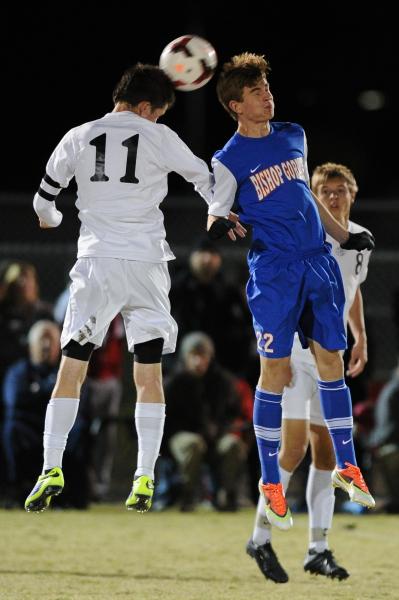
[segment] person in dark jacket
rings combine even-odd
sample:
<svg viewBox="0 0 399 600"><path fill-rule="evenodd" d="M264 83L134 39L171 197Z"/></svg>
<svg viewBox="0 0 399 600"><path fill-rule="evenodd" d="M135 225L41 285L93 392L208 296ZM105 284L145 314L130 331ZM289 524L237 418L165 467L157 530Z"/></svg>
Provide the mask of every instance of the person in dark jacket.
<svg viewBox="0 0 399 600"><path fill-rule="evenodd" d="M42 462L42 448L43 426L49 395L56 381L60 352L60 332L58 326L50 320L40 320L33 325L28 334L29 357L21 359L10 366L5 375L3 389L4 419L2 433L5 459L6 483L6 505L18 505L23 506L25 497L31 486L31 481ZM84 463L84 454L86 450L84 418L80 415L71 436L71 442L65 468L71 472L68 489L62 499L64 506L72 506L84 509L87 505L87 476L84 469L78 468L80 462Z"/></svg>
<svg viewBox="0 0 399 600"><path fill-rule="evenodd" d="M180 341L184 336L193 331L201 331L209 335L215 346L215 351L218 361L223 367L241 375L246 376L251 357L249 350L253 342L252 323L244 295L239 285L232 285L226 281L221 270L223 260L219 248L207 238L202 238L194 245L190 254L188 266L175 275L170 294L172 313L179 327L178 350L180 346Z"/></svg>
<svg viewBox="0 0 399 600"><path fill-rule="evenodd" d="M201 332L193 332L183 338L180 351L181 364L175 373L165 382L165 392L167 411L165 430L165 444L179 467L182 483L180 502L182 511L193 510L199 498L202 468L203 464L207 462L215 484L214 505L221 510L235 510L237 506L237 487L246 457L247 448L241 434L249 423L243 416L243 411L236 378L216 363L214 345L210 337Z"/></svg>

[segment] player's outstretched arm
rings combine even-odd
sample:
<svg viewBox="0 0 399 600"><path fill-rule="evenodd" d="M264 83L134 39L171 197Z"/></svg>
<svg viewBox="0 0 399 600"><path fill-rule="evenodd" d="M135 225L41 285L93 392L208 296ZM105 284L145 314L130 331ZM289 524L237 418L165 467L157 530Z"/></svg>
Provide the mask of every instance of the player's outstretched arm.
<svg viewBox="0 0 399 600"><path fill-rule="evenodd" d="M345 243L349 238L349 233L333 216L313 192L311 192L318 208L319 214L324 227L327 233L337 241L341 244Z"/></svg>
<svg viewBox="0 0 399 600"><path fill-rule="evenodd" d="M323 225L328 234L340 243L341 248L348 250L373 250L375 246L375 241L373 235L366 231L358 233L352 233L348 231L340 224L320 201L316 195L312 191L312 194L316 202Z"/></svg>

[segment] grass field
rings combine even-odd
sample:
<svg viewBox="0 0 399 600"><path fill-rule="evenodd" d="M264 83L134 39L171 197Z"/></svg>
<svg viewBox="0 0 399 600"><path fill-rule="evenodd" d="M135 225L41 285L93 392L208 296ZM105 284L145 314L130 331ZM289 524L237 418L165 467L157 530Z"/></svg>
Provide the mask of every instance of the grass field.
<svg viewBox="0 0 399 600"><path fill-rule="evenodd" d="M327 596L338 600L399 599L398 569L399 561L399 518L392 516L371 516L356 517L337 515L330 545L352 576L346 581L338 582L305 574L302 565L307 539L306 519L304 515L296 516L293 531L275 533L274 546L290 577L289 584L277 585L264 579L253 560L246 556L244 548L252 528L253 511L244 510L236 514L223 514L205 511L191 514L182 514L172 511L142 515L126 512L122 506L104 506L85 511L51 511L37 515L16 511L0 511L1 536L0 599L36 600L54 600L134 598L138 600L246 600L269 598L296 600L320 599Z"/></svg>

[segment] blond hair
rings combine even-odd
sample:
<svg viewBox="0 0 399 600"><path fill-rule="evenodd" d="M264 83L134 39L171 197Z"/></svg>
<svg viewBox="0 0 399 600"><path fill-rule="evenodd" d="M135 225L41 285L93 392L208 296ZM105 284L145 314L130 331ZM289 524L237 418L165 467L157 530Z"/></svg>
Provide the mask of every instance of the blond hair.
<svg viewBox="0 0 399 600"><path fill-rule="evenodd" d="M233 119L237 120L236 112L232 111L229 105L232 100L238 101L242 101L243 88L255 85L258 80L267 75L270 70L269 64L263 55L259 55L248 52L244 52L239 55L233 56L230 61L224 64L217 83L217 94L220 102Z"/></svg>
<svg viewBox="0 0 399 600"><path fill-rule="evenodd" d="M317 166L313 172L311 180L311 188L316 193L317 188L331 178L335 178L339 177L345 180L352 194L356 194L358 191L358 186L352 171L344 165L331 162L328 162L321 165Z"/></svg>

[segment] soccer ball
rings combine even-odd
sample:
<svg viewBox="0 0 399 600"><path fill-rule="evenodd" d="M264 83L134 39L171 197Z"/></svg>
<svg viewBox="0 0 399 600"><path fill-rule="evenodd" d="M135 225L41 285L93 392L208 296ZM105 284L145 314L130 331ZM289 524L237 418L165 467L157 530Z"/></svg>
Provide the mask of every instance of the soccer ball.
<svg viewBox="0 0 399 600"><path fill-rule="evenodd" d="M217 56L214 48L207 40L195 35L184 35L170 42L164 49L161 55L159 65L166 73L170 78L177 89L183 91L190 91L198 89L203 86L210 80L213 75L217 65Z"/></svg>

